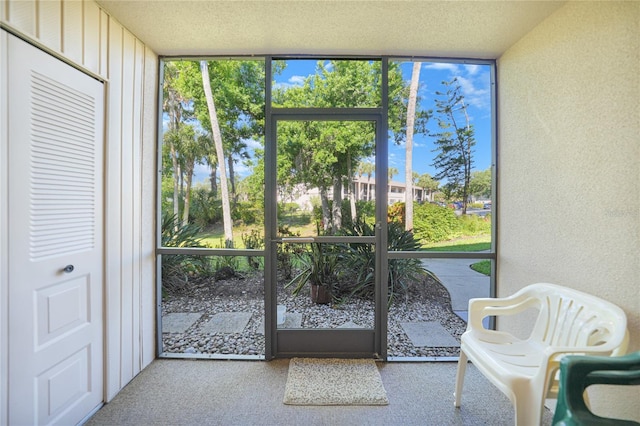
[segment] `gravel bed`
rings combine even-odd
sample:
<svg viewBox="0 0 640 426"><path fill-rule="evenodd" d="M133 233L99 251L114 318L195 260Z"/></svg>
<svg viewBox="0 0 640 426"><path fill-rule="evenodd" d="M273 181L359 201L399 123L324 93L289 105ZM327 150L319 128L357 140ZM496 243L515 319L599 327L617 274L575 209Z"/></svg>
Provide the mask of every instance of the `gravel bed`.
<svg viewBox="0 0 640 426"><path fill-rule="evenodd" d="M246 277L233 277L222 280L206 279L193 281L186 285L174 286L162 303L162 316L172 313L202 313L200 319L183 333L163 333L163 349L166 354L200 354L204 357L239 355L264 356L264 296L262 275ZM424 281L411 285L406 294L392 303L388 315L388 356L413 358L434 357L454 357L459 355L459 347L415 347L399 324L406 322L437 321L458 341L467 324L451 310L450 296L445 288L438 282L428 277ZM348 322L373 329L374 315L373 302L353 297L346 302L330 305L320 305L313 303L308 295L292 296L288 290L278 286L278 304L286 305L288 313L302 313L302 328L336 328ZM204 327L217 312L242 312L251 313L251 318L242 333L220 333L205 331Z"/></svg>

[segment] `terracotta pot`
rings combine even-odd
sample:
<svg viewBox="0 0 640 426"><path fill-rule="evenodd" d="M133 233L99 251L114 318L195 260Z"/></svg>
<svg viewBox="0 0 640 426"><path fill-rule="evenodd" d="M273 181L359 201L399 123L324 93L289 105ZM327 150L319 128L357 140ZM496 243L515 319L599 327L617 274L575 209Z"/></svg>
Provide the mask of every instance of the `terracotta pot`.
<svg viewBox="0 0 640 426"><path fill-rule="evenodd" d="M330 289L324 286L320 285L311 284L311 298L314 303L321 304L326 304L330 303L332 299Z"/></svg>

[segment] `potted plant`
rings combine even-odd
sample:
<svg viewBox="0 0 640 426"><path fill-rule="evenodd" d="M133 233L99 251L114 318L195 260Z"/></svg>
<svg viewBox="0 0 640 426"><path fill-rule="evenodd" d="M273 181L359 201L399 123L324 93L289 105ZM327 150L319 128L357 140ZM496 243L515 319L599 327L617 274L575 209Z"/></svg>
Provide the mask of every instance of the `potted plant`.
<svg viewBox="0 0 640 426"><path fill-rule="evenodd" d="M288 287L294 285L295 287L292 293L297 296L308 282L310 286L310 293L312 301L319 304L326 304L332 302L332 289L333 285L336 281L336 266L338 262L337 254L324 244L315 242L310 244L309 250L303 252L298 255L300 267L300 272L285 286Z"/></svg>

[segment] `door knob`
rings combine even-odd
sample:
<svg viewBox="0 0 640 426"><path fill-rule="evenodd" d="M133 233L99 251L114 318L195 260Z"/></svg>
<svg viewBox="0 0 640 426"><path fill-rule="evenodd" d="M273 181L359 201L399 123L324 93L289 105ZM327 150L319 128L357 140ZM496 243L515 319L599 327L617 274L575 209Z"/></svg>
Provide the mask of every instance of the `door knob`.
<svg viewBox="0 0 640 426"><path fill-rule="evenodd" d="M72 265L68 265L62 269L66 273L70 273L74 270L74 266Z"/></svg>

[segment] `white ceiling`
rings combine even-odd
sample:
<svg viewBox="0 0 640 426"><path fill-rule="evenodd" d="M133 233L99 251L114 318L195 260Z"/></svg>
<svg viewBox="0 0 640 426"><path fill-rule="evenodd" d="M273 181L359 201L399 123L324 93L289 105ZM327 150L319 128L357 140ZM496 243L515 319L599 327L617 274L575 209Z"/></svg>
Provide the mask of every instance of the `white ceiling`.
<svg viewBox="0 0 640 426"><path fill-rule="evenodd" d="M492 1L366 0L344 1L328 0L234 1L154 0L96 0L102 7L159 55L308 54L359 55L406 55L495 59L542 21L565 3L565 1Z"/></svg>

